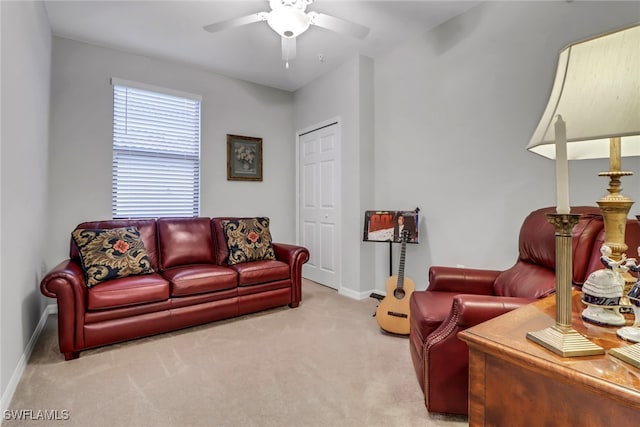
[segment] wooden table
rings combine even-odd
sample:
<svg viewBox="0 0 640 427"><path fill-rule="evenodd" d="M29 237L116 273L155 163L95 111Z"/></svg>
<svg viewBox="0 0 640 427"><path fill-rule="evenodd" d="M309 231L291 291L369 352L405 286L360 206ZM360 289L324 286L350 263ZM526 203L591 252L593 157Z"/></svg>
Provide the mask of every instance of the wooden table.
<svg viewBox="0 0 640 427"><path fill-rule="evenodd" d="M555 324L555 295L462 331L458 336L468 344L470 353L469 374L469 426L593 426L640 427L640 369L609 355L563 358L526 338L526 332L540 330ZM579 317L583 307L578 293L574 293L572 324L575 329L606 350L629 345L616 337L616 327L600 327L585 322Z"/></svg>

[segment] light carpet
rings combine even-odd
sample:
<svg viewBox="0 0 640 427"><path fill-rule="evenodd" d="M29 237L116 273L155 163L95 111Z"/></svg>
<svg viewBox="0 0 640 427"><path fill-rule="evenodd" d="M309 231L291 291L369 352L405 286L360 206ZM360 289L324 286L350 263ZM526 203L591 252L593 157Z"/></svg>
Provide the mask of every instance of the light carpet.
<svg viewBox="0 0 640 427"><path fill-rule="evenodd" d="M84 427L141 426L400 426L468 426L466 417L429 414L424 406L423 397L412 366L407 339L382 333L373 316L377 301L373 299L358 301L342 296L332 289L305 280L303 284L303 300L296 310L285 307L83 352L77 360L65 362L57 346L57 316L49 316L8 409L27 420L15 420L5 412L2 427L51 426L79 426ZM59 418L45 423L37 417Z"/></svg>

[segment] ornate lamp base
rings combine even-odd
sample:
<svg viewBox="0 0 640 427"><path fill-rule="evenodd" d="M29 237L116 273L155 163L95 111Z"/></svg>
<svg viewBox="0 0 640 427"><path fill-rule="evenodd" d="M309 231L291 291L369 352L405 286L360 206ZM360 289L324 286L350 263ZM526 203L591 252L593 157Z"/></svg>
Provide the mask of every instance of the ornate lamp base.
<svg viewBox="0 0 640 427"><path fill-rule="evenodd" d="M605 353L604 349L593 343L573 329L564 331L555 326L554 326L535 332L527 332L527 338L563 357L572 357L581 356L600 355Z"/></svg>
<svg viewBox="0 0 640 427"><path fill-rule="evenodd" d="M611 258L617 261L619 261L628 248L625 242L625 235L627 218L631 207L634 203L632 199L622 194L621 178L625 176L631 176L634 172L624 171L621 170L621 137L610 138L610 170L606 172L600 172L599 176L609 177L609 186L607 190L609 193L597 201L598 205L601 209L604 221L605 237L605 245L609 246L612 250ZM622 277L624 281L624 292L620 302L622 313L630 313L630 303L626 295L635 281L634 277L627 272L623 272Z"/></svg>

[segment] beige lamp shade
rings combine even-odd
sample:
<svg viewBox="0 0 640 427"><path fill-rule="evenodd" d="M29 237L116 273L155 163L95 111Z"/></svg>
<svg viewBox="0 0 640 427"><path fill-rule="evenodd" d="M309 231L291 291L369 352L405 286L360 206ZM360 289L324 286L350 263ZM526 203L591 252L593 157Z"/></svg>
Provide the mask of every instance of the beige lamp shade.
<svg viewBox="0 0 640 427"><path fill-rule="evenodd" d="M554 123L558 114L566 123L567 159L580 159L608 158L610 154L610 137L621 137L621 157L640 156L640 24L569 45L560 52L556 76L546 109L527 147L531 151L551 159L555 159L555 130Z"/></svg>

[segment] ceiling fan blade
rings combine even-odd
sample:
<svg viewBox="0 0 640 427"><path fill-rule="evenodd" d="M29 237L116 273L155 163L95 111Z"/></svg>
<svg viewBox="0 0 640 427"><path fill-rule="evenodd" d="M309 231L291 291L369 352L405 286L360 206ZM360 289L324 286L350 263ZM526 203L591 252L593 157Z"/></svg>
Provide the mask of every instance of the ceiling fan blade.
<svg viewBox="0 0 640 427"><path fill-rule="evenodd" d="M282 57L283 61L287 62L290 60L295 59L296 55L296 38L294 37L291 38L283 37L281 38L282 52Z"/></svg>
<svg viewBox="0 0 640 427"><path fill-rule="evenodd" d="M266 20L269 12L260 12L249 15L215 23L204 26L203 29L211 33L218 32L227 29L250 24L261 21Z"/></svg>
<svg viewBox="0 0 640 427"><path fill-rule="evenodd" d="M313 25L331 30L340 33L350 35L359 39L362 39L366 37L370 30L369 28L362 25L328 15L311 11L313 12L307 12L311 19L310 24Z"/></svg>

